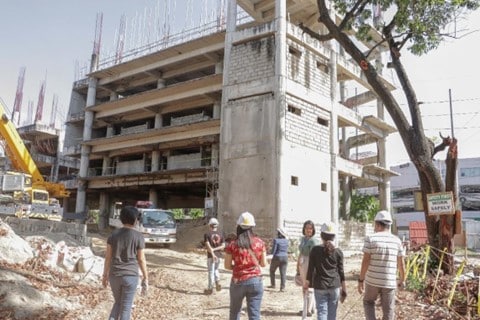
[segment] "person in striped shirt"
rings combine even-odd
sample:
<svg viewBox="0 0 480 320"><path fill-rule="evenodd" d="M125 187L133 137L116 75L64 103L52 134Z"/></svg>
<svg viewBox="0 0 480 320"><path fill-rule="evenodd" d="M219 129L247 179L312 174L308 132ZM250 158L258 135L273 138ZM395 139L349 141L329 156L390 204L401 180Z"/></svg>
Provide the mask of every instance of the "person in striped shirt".
<svg viewBox="0 0 480 320"><path fill-rule="evenodd" d="M388 211L382 210L377 213L375 217L375 223L374 234L366 237L364 243L362 264L358 282L358 290L360 294L364 293L363 301L366 320L375 320L375 301L380 294L381 304L383 314L383 320L395 320L395 292L396 288L403 288L405 279L405 274L404 259L405 253L400 239L389 231L392 223L392 219L391 215Z"/></svg>

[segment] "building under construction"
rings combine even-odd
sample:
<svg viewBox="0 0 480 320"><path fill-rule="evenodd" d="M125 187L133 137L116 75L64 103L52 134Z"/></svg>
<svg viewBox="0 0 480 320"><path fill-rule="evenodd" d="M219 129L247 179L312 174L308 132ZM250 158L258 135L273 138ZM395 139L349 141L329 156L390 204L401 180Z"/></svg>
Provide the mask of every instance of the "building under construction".
<svg viewBox="0 0 480 320"><path fill-rule="evenodd" d="M74 84L67 123L64 153L81 159L76 202L76 213L97 207L106 219L117 202L134 204L136 200L150 200L160 208L206 208L207 214L216 215L227 229L233 229L238 215L245 210L256 216L257 232L272 235L277 227L296 228L308 218L317 222L338 221L341 212L347 212L349 196L353 188L379 185L382 207L389 207L389 179L394 173L386 169L385 138L396 130L383 120L384 108L372 92L359 67L344 56L336 43L322 43L304 33L298 26L300 22L312 30L321 31L316 0L228 0L224 23L218 24L207 34L199 32L197 37L178 42L170 40L147 54L127 60L119 60L108 66L93 62L91 73ZM376 146L378 153L366 158L356 157L353 151L367 144ZM373 64L382 67L382 46L376 46ZM362 105L374 103L375 114L364 114ZM385 78L384 85L392 90L393 86ZM340 204L340 189L344 201Z"/></svg>
<svg viewBox="0 0 480 320"><path fill-rule="evenodd" d="M37 105L35 111L33 101L28 101L28 109L26 113L26 119L21 119L22 110L23 90L26 68L22 66L19 73L16 95L12 110L9 110L6 105L2 111L8 119L3 119L4 128L6 127L9 120L15 128L25 145L28 155L22 154L21 159L17 158L11 153L11 149L8 145L8 141L12 142L12 137L7 130L2 130L2 135L0 138L4 155L0 159L0 169L2 172L7 171L19 171L29 174L33 174L18 164L23 162L28 163L33 160L35 166L45 181L54 183L60 181L74 194L76 193L76 178L80 162L78 158L73 158L63 155L62 151L63 147L63 140L62 130L56 127L58 98L54 94L50 119L45 119L44 114L44 104L46 81L43 81L40 88ZM66 210L74 211L75 202L70 199L59 199ZM28 168L33 170L33 168L29 163Z"/></svg>

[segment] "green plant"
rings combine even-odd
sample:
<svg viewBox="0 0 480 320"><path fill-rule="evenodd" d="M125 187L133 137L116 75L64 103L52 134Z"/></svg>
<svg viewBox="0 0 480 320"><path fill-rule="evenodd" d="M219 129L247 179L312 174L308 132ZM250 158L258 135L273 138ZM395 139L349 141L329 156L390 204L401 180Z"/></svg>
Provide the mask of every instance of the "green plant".
<svg viewBox="0 0 480 320"><path fill-rule="evenodd" d="M206 214L204 214L204 209L198 208L192 208L194 209L190 209L188 215L193 219L197 219L202 217Z"/></svg>
<svg viewBox="0 0 480 320"><path fill-rule="evenodd" d="M425 289L426 285L425 281L419 278L420 277L415 277L410 273L407 278L405 288L410 291L421 293L423 293Z"/></svg>
<svg viewBox="0 0 480 320"><path fill-rule="evenodd" d="M98 224L100 215L100 210L96 209L97 210L89 210L88 212L87 223L90 224Z"/></svg>
<svg viewBox="0 0 480 320"><path fill-rule="evenodd" d="M184 216L184 212L183 209L179 208L175 208L177 209L171 209L172 213L173 211L174 217L176 220L183 219L185 215Z"/></svg>
<svg viewBox="0 0 480 320"><path fill-rule="evenodd" d="M367 222L372 221L376 213L379 211L380 207L379 200L374 196L370 195L366 195L354 194L351 198L350 214L350 218L357 221L363 222Z"/></svg>

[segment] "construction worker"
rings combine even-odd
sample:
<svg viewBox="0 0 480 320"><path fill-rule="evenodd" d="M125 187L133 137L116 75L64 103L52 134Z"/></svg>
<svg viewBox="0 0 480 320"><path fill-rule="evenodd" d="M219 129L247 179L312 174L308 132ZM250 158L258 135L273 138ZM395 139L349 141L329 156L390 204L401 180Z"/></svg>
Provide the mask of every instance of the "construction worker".
<svg viewBox="0 0 480 320"><path fill-rule="evenodd" d="M220 282L220 277L219 268L220 262L222 255L221 250L223 250L225 246L225 238L222 232L218 231L219 221L215 218L211 218L209 221L209 231L204 234L204 241L207 251L208 282L208 286L203 293L208 294L212 294L214 283L216 291L220 291L222 288Z"/></svg>

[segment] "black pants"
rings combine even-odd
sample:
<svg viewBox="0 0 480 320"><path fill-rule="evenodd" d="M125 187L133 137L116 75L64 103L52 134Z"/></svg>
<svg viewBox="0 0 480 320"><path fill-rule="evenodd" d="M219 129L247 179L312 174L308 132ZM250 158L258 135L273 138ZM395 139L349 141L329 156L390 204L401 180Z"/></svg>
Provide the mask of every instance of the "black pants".
<svg viewBox="0 0 480 320"><path fill-rule="evenodd" d="M280 276L281 280L280 289L284 289L285 288L286 280L286 273L288 261L288 256L280 256L282 257L275 256L274 258L273 256L270 266L270 276L271 286L275 286L275 273L278 267L280 270Z"/></svg>

